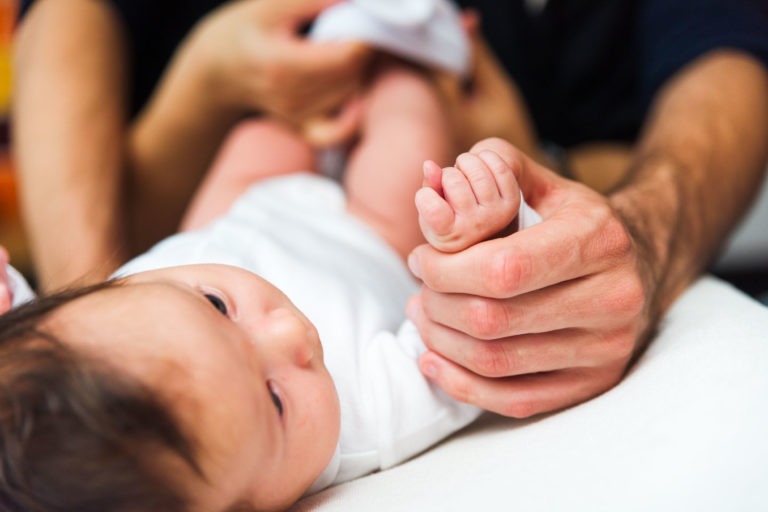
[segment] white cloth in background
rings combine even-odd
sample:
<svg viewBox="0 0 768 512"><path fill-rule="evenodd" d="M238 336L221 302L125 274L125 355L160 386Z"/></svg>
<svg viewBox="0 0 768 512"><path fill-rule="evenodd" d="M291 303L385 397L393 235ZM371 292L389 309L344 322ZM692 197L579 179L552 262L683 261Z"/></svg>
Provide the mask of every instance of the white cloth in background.
<svg viewBox="0 0 768 512"><path fill-rule="evenodd" d="M218 263L239 266L260 275L282 290L317 327L324 347L325 362L335 382L341 404L341 434L336 456L315 484L313 491L400 463L474 420L481 413L477 408L455 402L421 376L416 360L425 349L414 326L404 318L406 301L418 288L400 257L371 229L346 211L344 192L336 182L314 174L296 174L273 178L251 186L227 214L201 231L177 234L122 267L115 275L123 276L151 269L195 263Z"/></svg>
<svg viewBox="0 0 768 512"><path fill-rule="evenodd" d="M347 0L329 7L317 17L310 30L309 36L317 41L360 40L401 57L431 67L441 68L461 76L468 75L470 68L470 45L462 26L458 8L449 0Z"/></svg>

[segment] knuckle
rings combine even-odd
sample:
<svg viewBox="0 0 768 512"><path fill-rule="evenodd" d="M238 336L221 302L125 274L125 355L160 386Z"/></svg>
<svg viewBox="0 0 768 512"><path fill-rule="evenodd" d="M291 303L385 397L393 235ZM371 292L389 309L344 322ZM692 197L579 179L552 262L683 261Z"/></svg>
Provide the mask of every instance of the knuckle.
<svg viewBox="0 0 768 512"><path fill-rule="evenodd" d="M511 375L515 372L514 355L499 345L492 342L487 342L479 345L476 349L472 356L470 364L472 370L480 375L491 378L504 377Z"/></svg>
<svg viewBox="0 0 768 512"><path fill-rule="evenodd" d="M631 317L637 317L641 315L645 308L646 302L646 292L641 279L637 275L633 275L628 278L621 288L620 305L622 310Z"/></svg>
<svg viewBox="0 0 768 512"><path fill-rule="evenodd" d="M641 280L635 273L613 281L609 293L602 294L599 300L599 306L602 311L610 312L614 318L621 319L633 319L641 316L645 308L646 300L646 296L645 289Z"/></svg>
<svg viewBox="0 0 768 512"><path fill-rule="evenodd" d="M478 297L471 299L465 311L465 323L468 329L468 334L476 338L483 340L488 340L497 338L501 336L506 326L506 316L503 309L499 304L492 300Z"/></svg>
<svg viewBox="0 0 768 512"><path fill-rule="evenodd" d="M625 225L619 218L614 215L612 211L606 204L597 215L602 221L599 227L603 244L603 250L606 255L617 257L622 257L631 253L633 249L633 241Z"/></svg>
<svg viewBox="0 0 768 512"><path fill-rule="evenodd" d="M491 257L484 278L488 292L491 297L502 298L506 298L515 294L530 271L531 266L530 261L527 261L525 255L514 255L506 251L500 251Z"/></svg>
<svg viewBox="0 0 768 512"><path fill-rule="evenodd" d="M636 345L636 339L631 329L622 329L612 333L606 337L606 341L612 356L610 359L614 361L626 361L633 355Z"/></svg>

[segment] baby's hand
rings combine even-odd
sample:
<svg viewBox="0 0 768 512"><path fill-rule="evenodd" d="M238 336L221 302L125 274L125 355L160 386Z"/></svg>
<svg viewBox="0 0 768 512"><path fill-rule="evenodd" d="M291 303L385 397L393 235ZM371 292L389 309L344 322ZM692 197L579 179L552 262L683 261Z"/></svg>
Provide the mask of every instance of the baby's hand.
<svg viewBox="0 0 768 512"><path fill-rule="evenodd" d="M493 151L486 150L477 154L465 153L459 156L454 167L441 168L433 162L427 161L424 165L424 186L417 192L415 200L421 229L429 244L442 252L458 252L495 235L508 226L518 214L521 200L520 190L513 172L509 165Z"/></svg>
<svg viewBox="0 0 768 512"><path fill-rule="evenodd" d="M4 313L10 309L12 304L12 296L10 287L8 274L6 268L9 261L9 257L7 252L4 247L0 246L0 314Z"/></svg>

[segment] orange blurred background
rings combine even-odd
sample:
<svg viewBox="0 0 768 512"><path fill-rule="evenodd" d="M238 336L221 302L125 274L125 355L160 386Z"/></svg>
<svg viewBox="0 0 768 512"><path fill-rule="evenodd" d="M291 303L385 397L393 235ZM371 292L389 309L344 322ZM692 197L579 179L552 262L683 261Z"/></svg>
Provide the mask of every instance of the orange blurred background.
<svg viewBox="0 0 768 512"><path fill-rule="evenodd" d="M31 274L31 265L25 243L20 220L16 190L16 182L14 176L9 147L9 131L8 120L10 101L12 74L12 37L18 9L18 0L0 0L0 244L5 246L11 254L11 260L14 266L27 275Z"/></svg>

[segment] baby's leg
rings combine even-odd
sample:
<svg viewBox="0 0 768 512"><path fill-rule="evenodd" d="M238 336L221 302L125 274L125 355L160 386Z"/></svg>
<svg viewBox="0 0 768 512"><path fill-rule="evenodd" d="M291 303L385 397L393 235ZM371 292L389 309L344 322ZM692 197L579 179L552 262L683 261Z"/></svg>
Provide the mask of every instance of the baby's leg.
<svg viewBox="0 0 768 512"><path fill-rule="evenodd" d="M419 214L419 222L424 235L430 244L437 249L446 252L457 252L495 235L509 225L517 215L520 205L520 191L511 167L495 152L487 149L475 153L463 153L457 159L454 167L441 168L433 162L425 162L424 167L424 186L416 193L416 204Z"/></svg>
<svg viewBox="0 0 768 512"><path fill-rule="evenodd" d="M421 167L426 159L442 162L450 161L455 156L453 135L449 129L450 123L431 82L419 72L402 64L388 63L377 75L365 99L361 140L350 155L345 177L349 211L370 225L404 257L416 246L425 241L418 226L418 217L413 198L422 183Z"/></svg>
<svg viewBox="0 0 768 512"><path fill-rule="evenodd" d="M295 132L285 125L273 120L256 119L244 121L232 130L206 176L192 200L181 225L181 231L199 228L226 212L234 201L253 183L269 177L297 172L315 170L315 157L313 149Z"/></svg>

